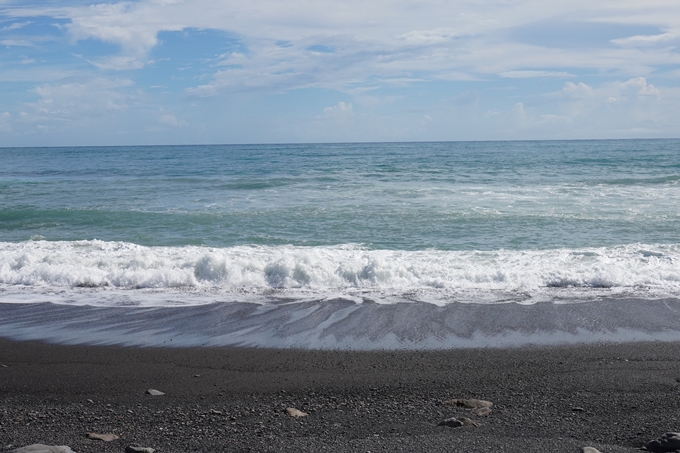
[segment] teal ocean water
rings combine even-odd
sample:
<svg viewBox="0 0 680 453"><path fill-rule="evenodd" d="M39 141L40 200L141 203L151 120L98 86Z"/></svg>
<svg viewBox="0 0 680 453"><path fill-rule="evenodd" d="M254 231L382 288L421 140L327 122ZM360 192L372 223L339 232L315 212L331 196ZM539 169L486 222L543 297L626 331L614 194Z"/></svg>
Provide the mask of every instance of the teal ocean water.
<svg viewBox="0 0 680 453"><path fill-rule="evenodd" d="M574 343L599 341L680 340L680 140L350 144L0 149L0 337L74 343L106 343L136 345L225 345L318 348L436 348Z"/></svg>
<svg viewBox="0 0 680 453"><path fill-rule="evenodd" d="M678 183L680 179L680 141L640 141L605 141L300 145L0 149L0 237L5 243L41 239L52 241L98 240L127 242L147 246L319 246L359 244L375 250L515 250L594 247L639 243L678 243Z"/></svg>
<svg viewBox="0 0 680 453"><path fill-rule="evenodd" d="M664 298L680 296L680 140L628 140L620 141L566 141L205 146L32 148L0 148L0 298L5 302L156 306L228 302L328 300L373 301L381 303L428 302L439 306L459 302L486 304L511 301L528 304L544 301L571 302L610 297Z"/></svg>

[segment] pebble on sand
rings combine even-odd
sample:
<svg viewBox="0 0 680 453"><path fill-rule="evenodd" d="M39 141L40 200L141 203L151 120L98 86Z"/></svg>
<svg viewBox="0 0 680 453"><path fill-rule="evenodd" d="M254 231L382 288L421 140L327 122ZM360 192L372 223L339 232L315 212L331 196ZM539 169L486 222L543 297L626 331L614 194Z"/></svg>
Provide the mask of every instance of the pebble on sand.
<svg viewBox="0 0 680 453"><path fill-rule="evenodd" d="M453 417L442 421L437 425L442 426L454 427L467 426L473 426L478 427L482 425L475 421L468 418L463 417L457 418Z"/></svg>
<svg viewBox="0 0 680 453"><path fill-rule="evenodd" d="M648 442L642 449L648 451L658 453L669 453L680 452L680 432L667 432L659 439Z"/></svg>
<svg viewBox="0 0 680 453"><path fill-rule="evenodd" d="M493 403L489 401L476 399L453 399L451 400L445 401L443 403L451 406L462 407L469 409L477 415L484 416L490 414Z"/></svg>
<svg viewBox="0 0 680 453"><path fill-rule="evenodd" d="M148 394L154 396L160 396L165 395L165 393L155 389L149 389L145 392Z"/></svg>
<svg viewBox="0 0 680 453"><path fill-rule="evenodd" d="M586 446L588 447L583 447L582 452L583 453L601 453L601 452L593 447L592 447Z"/></svg>
<svg viewBox="0 0 680 453"><path fill-rule="evenodd" d="M148 447L143 447L136 445L130 445L125 448L125 453L154 453L155 449Z"/></svg>
<svg viewBox="0 0 680 453"><path fill-rule="evenodd" d="M106 433L104 434L94 433L91 432L86 434L89 439L100 440L106 442L111 442L116 440L120 438L116 434L110 433Z"/></svg>
<svg viewBox="0 0 680 453"><path fill-rule="evenodd" d="M70 447L66 446L50 446L42 444L33 444L31 445L25 446L11 451L10 453L75 453Z"/></svg>
<svg viewBox="0 0 680 453"><path fill-rule="evenodd" d="M294 417L304 417L308 416L308 414L297 409L296 408L288 407L287 409L286 407L286 412L289 416Z"/></svg>

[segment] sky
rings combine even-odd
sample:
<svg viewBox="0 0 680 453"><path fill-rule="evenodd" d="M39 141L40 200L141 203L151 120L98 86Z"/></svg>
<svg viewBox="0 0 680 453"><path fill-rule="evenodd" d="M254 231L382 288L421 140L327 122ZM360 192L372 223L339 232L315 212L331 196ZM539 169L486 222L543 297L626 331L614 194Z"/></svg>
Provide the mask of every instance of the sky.
<svg viewBox="0 0 680 453"><path fill-rule="evenodd" d="M46 146L256 143L654 138L680 137L680 2L673 0L373 0L369 2L354 0L153 0L98 2L83 0L0 0L0 146Z"/></svg>

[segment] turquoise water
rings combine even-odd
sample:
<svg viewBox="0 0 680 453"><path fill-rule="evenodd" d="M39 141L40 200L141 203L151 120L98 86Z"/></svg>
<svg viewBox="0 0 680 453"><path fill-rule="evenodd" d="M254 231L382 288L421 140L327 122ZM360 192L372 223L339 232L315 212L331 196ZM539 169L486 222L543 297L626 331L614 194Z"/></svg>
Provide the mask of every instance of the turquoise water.
<svg viewBox="0 0 680 453"><path fill-rule="evenodd" d="M127 242L150 246L198 245L217 247L244 245L277 245L316 246L360 243L371 249L406 250L512 250L611 246L634 243L680 243L680 192L680 142L675 140L629 141L603 141L294 145L0 149L0 240L13 243L39 238L51 241L98 240Z"/></svg>
<svg viewBox="0 0 680 453"><path fill-rule="evenodd" d="M181 299L198 301L266 299L275 291L276 297L372 299L388 302L415 300L444 304L463 300L482 303L509 300L531 301L599 297L603 291L650 296L680 295L680 140L626 140L622 141L568 141L206 146L152 147L0 148L0 283L4 300L77 302L86 287L88 300L103 304L166 302L178 288L192 292ZM45 296L57 292L66 296Z"/></svg>

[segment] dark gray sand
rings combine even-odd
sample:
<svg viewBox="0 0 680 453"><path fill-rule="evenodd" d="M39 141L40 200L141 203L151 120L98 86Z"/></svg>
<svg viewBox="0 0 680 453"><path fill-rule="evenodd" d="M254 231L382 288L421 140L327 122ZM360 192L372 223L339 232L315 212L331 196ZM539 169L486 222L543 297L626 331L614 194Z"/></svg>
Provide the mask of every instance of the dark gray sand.
<svg viewBox="0 0 680 453"><path fill-rule="evenodd" d="M281 451L315 452L440 451L481 452L580 452L583 446L594 446L602 452L632 452L668 431L680 431L680 343L637 343L541 348L503 349L475 349L420 352L352 352L216 348L134 348L99 346L64 346L0 340L0 451L35 443L70 446L76 452L122 452L130 443L155 448L158 452ZM465 408L449 407L442 402L454 398L480 398L495 403L489 416L477 416ZM438 427L440 420L461 416L471 418L482 426ZM117 434L120 439L107 443L86 438L88 432ZM288 417L285 408L293 407L310 414L303 418ZM166 393L159 397L145 393L151 387Z"/></svg>

